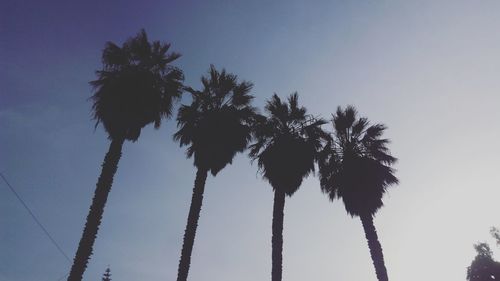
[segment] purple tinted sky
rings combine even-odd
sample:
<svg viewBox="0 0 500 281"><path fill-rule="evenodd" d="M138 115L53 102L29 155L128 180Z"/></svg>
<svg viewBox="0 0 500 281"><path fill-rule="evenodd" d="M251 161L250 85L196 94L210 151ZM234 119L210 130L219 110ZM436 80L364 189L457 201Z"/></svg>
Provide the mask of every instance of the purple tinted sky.
<svg viewBox="0 0 500 281"><path fill-rule="evenodd" d="M172 49L184 54L177 64L185 70L187 83L195 87L211 62L255 83L256 105L261 106L274 91L284 96L297 89L303 103L314 113L327 117L339 105L353 104L372 121L386 123L394 154L401 159L397 166L401 184L390 192L376 220L391 280L465 280L465 268L475 255L471 244L488 239L488 227L499 225L500 166L495 156L499 155L500 54L500 2L495 0L469 1L322 1L149 1L1 1L0 131L0 168L71 258L77 245L108 141L100 126L95 132L90 118L89 83L100 64L101 51L106 41L121 42L145 27L151 39L172 42ZM176 126L169 121L158 131L146 127L138 143L126 143L92 259L85 280L97 280L110 263L115 280L174 280L195 170L171 138ZM216 178L209 178L194 252L190 280L264 280L270 277L271 190L242 154ZM347 216L340 201L332 204L320 193L317 180L311 177L287 204L285 214L284 280L376 280L360 222ZM0 182L0 281L57 280L70 266L44 236L4 184Z"/></svg>

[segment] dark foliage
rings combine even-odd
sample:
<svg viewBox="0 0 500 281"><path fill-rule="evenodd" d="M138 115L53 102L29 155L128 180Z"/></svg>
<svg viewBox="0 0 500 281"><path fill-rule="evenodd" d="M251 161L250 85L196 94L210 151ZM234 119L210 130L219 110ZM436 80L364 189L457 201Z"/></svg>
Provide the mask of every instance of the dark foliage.
<svg viewBox="0 0 500 281"><path fill-rule="evenodd" d="M199 168L209 170L214 176L227 165L231 163L236 153L244 151L251 139L251 129L250 125L255 115L255 108L250 105L253 98L249 93L252 88L252 83L246 81L238 82L237 76L226 72L224 69L219 73L212 64L207 77L202 77L203 91L197 91L190 89L193 99L191 105L181 105L177 118L179 130L175 133L174 138L183 146L188 145L187 153L188 157L194 156L194 165Z"/></svg>
<svg viewBox="0 0 500 281"><path fill-rule="evenodd" d="M323 119L317 119L310 115L306 114L306 108L298 106L298 96L296 92L288 97L288 102L284 102L275 94L267 103L265 109L268 117L258 116L254 125L254 133L256 142L250 146L250 158L257 159L259 168L262 173L264 178L268 180L274 190L280 190L290 197L300 186L302 180L315 170L314 164L317 157L317 152L321 147L322 142L326 136L320 126L326 123Z"/></svg>
<svg viewBox="0 0 500 281"><path fill-rule="evenodd" d="M107 43L102 56L103 69L96 72L98 79L90 83L96 90L92 97L94 116L97 125L101 122L111 139L123 138L133 141L137 140L143 127L151 123L158 129L162 119L170 117L172 113L172 105L182 95L182 88L183 74L181 70L169 64L181 56L177 53L167 53L171 45L157 41L149 42L145 31L143 29L137 36L129 39L120 47L111 42Z"/></svg>
<svg viewBox="0 0 500 281"><path fill-rule="evenodd" d="M398 179L394 176L394 171L391 167L397 159L390 155L387 146L389 140L380 138L386 128L383 124L370 125L366 118L358 118L354 107L349 106L344 111L339 107L332 120L334 131L331 138L320 154L320 182L322 191L329 195L331 201L337 197L343 200L347 212L354 217L366 214L372 215L383 206L382 198L388 186L398 183Z"/></svg>
<svg viewBox="0 0 500 281"><path fill-rule="evenodd" d="M500 263L493 260L492 256L492 252L488 244L484 243L480 243L473 246L477 250L477 255L471 264L467 269L467 281L485 281L500 280Z"/></svg>

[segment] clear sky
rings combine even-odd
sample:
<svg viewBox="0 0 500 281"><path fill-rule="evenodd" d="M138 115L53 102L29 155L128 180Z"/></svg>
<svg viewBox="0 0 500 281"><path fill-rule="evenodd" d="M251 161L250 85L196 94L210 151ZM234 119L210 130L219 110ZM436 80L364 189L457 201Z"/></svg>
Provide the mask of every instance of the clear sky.
<svg viewBox="0 0 500 281"><path fill-rule="evenodd" d="M352 104L372 121L385 123L393 154L400 159L396 167L400 185L390 189L375 220L391 280L465 280L465 271L474 256L473 243L489 240L489 226L500 226L500 109L500 0L401 1L391 0L292 1L2 1L0 11L0 169L71 258L76 251L102 162L109 143L101 127L94 131L90 113L90 82L100 65L100 55L106 41L121 43L144 27L151 39L172 42L172 49L183 54L176 64L185 71L186 83L196 88L211 62L255 83L253 94L259 107L275 92L282 96L298 90L301 103L313 113L328 118L338 105ZM174 280L195 176L192 162L171 138L176 123L167 121L159 131L146 127L137 143L126 143L85 280L98 280L109 264L115 281ZM215 178L209 176L190 271L190 281L250 281L271 279L271 248L272 190L243 153ZM311 176L291 199L286 200L284 234L284 281L316 280L376 281L360 220L348 217L340 201L331 203L320 191L318 179ZM57 251L2 181L0 185L0 281L55 281L69 270L71 264Z"/></svg>

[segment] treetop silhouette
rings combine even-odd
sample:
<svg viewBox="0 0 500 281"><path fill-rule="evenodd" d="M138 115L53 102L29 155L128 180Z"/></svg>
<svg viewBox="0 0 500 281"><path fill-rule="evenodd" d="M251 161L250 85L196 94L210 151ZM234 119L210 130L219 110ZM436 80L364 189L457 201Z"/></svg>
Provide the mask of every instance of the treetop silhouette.
<svg viewBox="0 0 500 281"><path fill-rule="evenodd" d="M287 101L282 101L275 93L265 106L265 111L269 117L260 115L256 117L254 128L254 134L256 141L250 147L250 151L249 155L253 160L257 160L258 166L264 178L268 180L274 191L279 190L290 196L297 191L303 179L315 170L314 164L318 155L317 152L321 147L322 141L326 135L320 127L327 122L322 119L316 118L308 114L306 108L298 105L298 94L294 93L288 97Z"/></svg>
<svg viewBox="0 0 500 281"><path fill-rule="evenodd" d="M194 156L194 165L198 168L209 170L214 176L228 164L231 164L236 153L244 151L251 139L251 123L255 116L256 108L250 105L254 97L249 94L254 84L247 81L238 82L236 75L226 72L223 68L219 73L212 64L206 77L202 77L203 90L199 91L188 88L193 98L191 105L182 105L179 110L177 119L179 130L175 133L174 138L182 146L188 146L186 153L188 157Z"/></svg>
<svg viewBox="0 0 500 281"><path fill-rule="evenodd" d="M492 251L487 243L478 243L474 245L474 247L477 253L476 257L474 259L471 264L467 269L467 273L466 277L468 281L489 281L500 280L500 262L494 260ZM497 240L497 245L500 245L499 233L497 228L491 227L490 233L495 240Z"/></svg>
<svg viewBox="0 0 500 281"><path fill-rule="evenodd" d="M106 269L104 275L103 273L102 281L110 281L112 280L111 277L110 267L108 266Z"/></svg>
<svg viewBox="0 0 500 281"><path fill-rule="evenodd" d="M178 68L169 64L180 57L180 53L168 52L170 44L157 41L149 42L145 31L141 30L136 37L130 38L120 47L111 42L107 43L102 56L103 69L96 71L98 79L90 83L96 91L92 97L94 117L96 124L102 123L110 139L117 139L124 138L131 141L137 140L143 127L152 123L158 129L163 119L171 117L173 103L180 99L183 89L183 72Z"/></svg>

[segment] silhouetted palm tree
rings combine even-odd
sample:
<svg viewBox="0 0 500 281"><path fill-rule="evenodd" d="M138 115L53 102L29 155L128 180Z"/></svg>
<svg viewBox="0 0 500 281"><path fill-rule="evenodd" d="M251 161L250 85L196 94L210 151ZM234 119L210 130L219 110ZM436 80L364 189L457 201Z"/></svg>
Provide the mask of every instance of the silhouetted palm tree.
<svg viewBox="0 0 500 281"><path fill-rule="evenodd" d="M137 36L129 39L120 47L111 42L107 43L102 55L103 69L96 72L98 78L90 83L96 90L92 97L94 118L97 120L96 125L102 123L107 133L111 143L102 165L102 171L97 183L95 192L82 236L74 260L68 280L73 281L81 280L91 254L106 202L121 154L122 146L125 140L136 142L143 127L152 123L158 129L162 119L171 117L173 103L182 95L183 72L169 64L181 56L176 53L166 53L171 45L159 41L149 42L143 29Z"/></svg>
<svg viewBox="0 0 500 281"><path fill-rule="evenodd" d="M322 190L329 195L331 200L337 197L342 199L349 215L360 217L363 226L378 280L387 281L388 277L382 251L373 221L374 214L383 206L382 198L388 186L399 182L394 175L394 171L390 166L395 163L397 159L391 156L387 147L389 140L380 138L386 128L383 124L370 125L366 118L358 118L354 107L349 106L344 111L339 107L332 120L334 129L333 136L324 148L320 157L320 181Z"/></svg>
<svg viewBox="0 0 500 281"><path fill-rule="evenodd" d="M288 102L282 101L275 93L265 107L268 117L260 116L256 120L254 131L256 142L250 146L250 158L258 160L258 165L264 178L268 180L274 191L274 199L272 229L272 281L278 281L282 280L282 269L283 227L285 195L292 196L299 188L304 178L314 171L314 167L318 150L325 135L320 126L325 123L322 119L318 120L307 114L306 108L298 106L298 96L296 92L288 98Z"/></svg>
<svg viewBox="0 0 500 281"><path fill-rule="evenodd" d="M181 146L189 146L187 150L187 157L194 157L194 164L197 170L187 224L185 231L178 271L177 281L183 281L187 280L194 241L199 217L201 209L206 178L209 170L214 177L227 165L231 163L236 154L245 150L251 138L251 128L250 124L255 114L255 109L250 105L253 98L249 93L253 85L249 81L238 82L237 76L226 72L224 69L220 72L211 64L207 77L202 77L203 91L190 90L193 99L191 105L181 105L177 118L179 130L174 134L174 139L180 142Z"/></svg>

